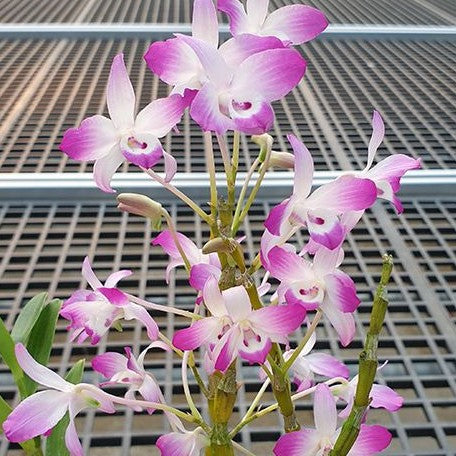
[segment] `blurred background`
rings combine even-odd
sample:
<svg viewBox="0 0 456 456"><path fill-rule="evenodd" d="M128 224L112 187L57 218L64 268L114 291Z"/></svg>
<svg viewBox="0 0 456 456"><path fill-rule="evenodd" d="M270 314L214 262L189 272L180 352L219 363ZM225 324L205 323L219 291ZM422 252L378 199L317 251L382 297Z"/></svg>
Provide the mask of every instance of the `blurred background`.
<svg viewBox="0 0 456 456"><path fill-rule="evenodd" d="M319 39L299 47L309 64L303 82L284 100L276 104L275 150L289 150L285 135L292 132L303 140L314 156L318 182L339 171L365 167L373 108L383 115L387 133L377 159L399 152L421 158L424 169L405 178L401 195L406 212L398 218L389 205L377 204L353 231L346 244L345 270L355 279L363 302L357 314L358 335L348 349L342 349L328 324L319 324L317 348L339 356L355 373L375 283L380 275L381 252L393 253L396 265L389 294L391 302L379 351L381 360L390 360L378 377L405 397L405 405L396 415L372 410L369 421L387 426L395 437L387 455L452 455L456 453L456 171L456 0L311 0L303 2L323 10L332 25ZM107 114L105 89L112 57L122 51L137 95L138 108L167 93L167 88L147 69L143 56L151 42L169 37L174 32L190 32L191 0L0 0L0 316L10 326L22 305L39 291L47 291L53 297L66 298L76 289L85 286L80 273L83 258L88 254L101 280L118 268L132 269L136 274L122 282L126 291L161 304L170 303L189 310L195 298L182 269L173 274L169 286L163 279L168 258L149 242L155 236L146 220L117 211L114 196L102 194L91 181L92 165L71 161L58 148L64 131L92 114ZM78 431L87 455L158 455L153 445L159 435L169 430L162 415L133 414L130 410L120 410L114 417L84 413L78 417ZM186 113L178 133L170 134L163 143L178 161L177 182L203 204L207 199L203 137ZM77 359L86 358L85 382L101 380L89 369L90 359L99 353L129 345L137 352L148 344L146 334L138 324L126 323L122 333L112 332L97 346L69 344L64 321L60 321L50 366L63 375ZM163 202L178 223L178 229L200 244L209 236L194 215L125 163L113 186L121 191L138 189ZM244 224L246 252L252 259L258 250L264 219L271 207L290 193L290 173L275 170L263 187L261 197ZM160 381L167 400L177 407L185 405L177 359L161 354L149 358L146 365ZM239 439L256 454L268 454L281 429L279 415L272 415L243 430ZM233 419L244 413L260 384L257 368L245 365L241 373L240 405ZM0 395L13 403L17 399L12 379L4 366L0 365ZM258 154L258 147L242 136L240 171L245 171ZM186 323L176 316L155 315L162 331L169 336ZM303 422L311 422L312 404L301 400L297 406ZM0 456L21 454L15 448L0 438ZM300 1L270 0L270 10ZM217 154L217 170L222 171L221 157Z"/></svg>

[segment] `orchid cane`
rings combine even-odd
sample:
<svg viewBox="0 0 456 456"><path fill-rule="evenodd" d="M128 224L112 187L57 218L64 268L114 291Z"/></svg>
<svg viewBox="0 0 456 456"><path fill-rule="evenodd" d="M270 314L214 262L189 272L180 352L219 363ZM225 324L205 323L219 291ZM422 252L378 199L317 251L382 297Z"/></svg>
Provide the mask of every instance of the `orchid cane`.
<svg viewBox="0 0 456 456"><path fill-rule="evenodd" d="M12 411L0 401L0 416L7 439L20 443L28 454L42 454L39 438L52 440L52 430L69 413L65 447L71 456L84 454L74 426L75 415L88 406L112 414L117 403L137 411L163 411L173 432L158 437L157 447L163 456L234 455L234 448L246 454L253 454L231 439L246 425L278 409L283 417L284 434L273 447L275 455L372 455L384 449L392 438L385 428L364 424L369 407L382 407L393 412L402 405L402 398L386 385L372 385L377 371L376 347L387 305L384 293L393 265L388 257L380 288L375 297L371 321L358 375L349 381L349 370L340 360L316 350L321 319L328 319L344 347L352 341L356 330L353 314L360 303L355 283L343 269L344 241L367 209L379 198L389 200L400 214L402 207L397 196L402 175L421 166L419 160L399 154L372 165L386 130L379 112L374 111L372 137L368 148L366 169L348 171L312 192L314 166L311 153L295 135L287 135L293 153L273 151L273 138L267 134L274 122L273 102L282 99L301 82L307 64L294 46L312 40L328 26L324 13L304 5L290 5L268 13L269 0L246 0L246 10L239 0L194 0L192 36L179 35L151 45L145 56L148 67L170 88L170 96L150 102L135 116L135 96L122 55L115 56L108 81L107 101L110 118L95 115L65 133L60 149L72 159L94 162L94 181L102 191L113 192L110 181L116 170L127 159L188 205L208 225L210 237L202 248L178 230L171 215L159 203L141 194L118 194L119 209L149 219L154 230L161 231L152 242L171 258L164 275L168 283L177 268L184 265L189 284L196 291L193 311L155 303L123 291L119 281L133 274L128 269L112 273L102 284L85 258L81 271L90 288L76 291L61 305L60 316L69 321L72 342L98 344L111 329L121 330L124 321L134 319L145 327L150 343L140 354L125 346L125 355L117 352L101 353L92 360L92 368L105 378L100 387L81 382L72 384L35 360L23 345L0 326L0 334L8 343L0 350L20 388L22 402ZM203 131L210 186L210 207L203 207L171 183L178 167L171 151L164 151L159 139L174 130L186 110ZM242 238L235 238L248 214L266 174L273 165L294 168L293 194L272 209L266 220L259 253L249 262L244 256ZM167 403L160 386L147 366L157 349L166 350L181 359L182 386L188 406L182 411ZM256 366L263 383L245 415L233 427L230 421L236 404L241 361ZM251 139L261 148L236 199L241 133L256 135ZM187 320L171 339L162 333L149 311L177 314ZM315 424L299 422L295 409L295 402L313 395ZM226 176L227 194L223 195L215 173L213 140L219 144ZM208 404L208 417L196 405L187 379L190 368ZM233 37L219 46L217 9L228 16ZM270 387L277 402L260 409L261 399ZM109 385L126 388L124 396L114 396L101 389ZM39 392L27 387L27 376L48 389ZM153 169L161 160L165 166L163 176ZM294 343L293 335L302 328L306 334ZM344 412L336 414L338 400L346 404ZM294 237L298 233L306 239L297 247ZM256 175L256 183L249 193L249 181ZM162 218L169 226L161 232ZM186 430L183 420L194 427Z"/></svg>

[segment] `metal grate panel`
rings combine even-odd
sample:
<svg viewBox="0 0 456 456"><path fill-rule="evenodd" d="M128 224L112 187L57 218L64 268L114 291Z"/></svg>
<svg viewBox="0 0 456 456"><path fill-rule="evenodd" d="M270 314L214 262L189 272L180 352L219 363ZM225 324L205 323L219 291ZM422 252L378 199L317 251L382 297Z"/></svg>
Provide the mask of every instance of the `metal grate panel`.
<svg viewBox="0 0 456 456"><path fill-rule="evenodd" d="M456 78L453 68L456 63L455 42L382 41L338 40L313 42L302 49L309 62L309 68L301 87L296 89L283 101L276 104L277 123L273 134L277 139L277 149L287 150L285 135L290 132L300 135L315 157L317 170L351 169L364 166L369 138L371 110L375 107L381 111L387 126L387 136L379 156L402 152L421 158L425 168L452 168L456 158ZM5 40L0 43L7 51L3 73L5 80L4 89L9 103L1 107L5 113L3 128L5 135L0 156L0 172L86 172L92 167L66 158L58 149L63 132L91 114L106 113L105 90L111 59L116 53L124 52L130 75L137 94L138 106L143 106L156 96L166 96L168 88L150 73L142 59L150 43L143 40L81 40L22 42ZM180 134L170 134L164 144L177 157L180 172L205 171L205 164L201 133L186 113ZM242 168L249 166L256 151L244 137L242 141ZM20 90L28 83L33 84L33 90ZM138 170L125 164L120 170ZM9 55L19 51L20 55L15 59ZM39 56L44 54L50 56L43 62ZM222 171L220 156L216 166Z"/></svg>
<svg viewBox="0 0 456 456"><path fill-rule="evenodd" d="M367 214L347 241L345 270L354 277L363 303L357 315L358 335L349 349L341 349L327 321L320 325L318 348L333 353L354 369L368 319L369 304L379 273L379 252L388 251L394 254L396 265L390 290L391 303L380 348L380 357L391 361L380 373L380 381L398 390L406 399L404 409L393 415L373 410L369 420L388 426L395 437L387 455L452 455L456 450L456 413L455 318L454 295L456 291L454 259L455 249L456 202L443 198L436 201L409 198L404 201L407 212L405 217L397 218L384 206L378 206ZM0 249L2 260L0 267L0 315L11 325L22 303L39 291L48 290L51 295L65 298L76 288L84 286L79 272L83 257L88 254L101 278L120 268L132 268L136 274L124 281L124 290L161 303L173 303L180 308L191 309L194 297L182 270L178 270L167 287L162 275L168 258L157 248L150 248L151 233L148 223L142 219L119 212L113 205L104 203L47 203L27 204L13 201L0 207ZM108 449L114 455L133 455L154 454L151 446L160 433L168 431L162 415L132 415L131 411L123 410L112 417L95 416L89 412L78 419L78 427L89 455L105 454ZM112 333L98 346L69 344L63 321L59 325L56 343L52 351L51 366L62 374L72 362L82 357L89 359L100 351L118 350L128 343L137 350L147 344L146 334L136 323L126 323L123 333ZM184 406L183 392L179 384L179 368L168 353L149 357L147 365L164 386L165 396L177 406ZM256 454L268 451L280 428L279 418L274 415L256 423L242 434L242 441ZM259 246L263 220L271 205L259 201L245 224L247 254L251 257ZM167 208L179 221L179 229L200 244L208 236L190 210L171 202ZM240 414L259 385L256 368L244 365L242 378ZM11 379L0 366L0 393L13 402L16 394ZM185 324L184 320L171 316L157 316L161 330L168 334ZM302 400L298 407L302 422L311 422L311 403ZM14 455L15 451L2 441L0 455ZM97 381L89 367L85 374L85 381ZM269 393L264 401L273 401Z"/></svg>
<svg viewBox="0 0 456 456"><path fill-rule="evenodd" d="M191 17L191 2L187 0L129 0L128 2L120 0L82 0L77 2L69 0L52 0L44 2L40 0L0 0L0 22L18 23L23 22L108 22L163 23L182 23L189 22ZM325 11L331 23L382 24L405 24L450 25L456 23L456 14L454 3L450 0L406 0L398 3L393 0L372 0L368 2L361 0L304 0L300 3L311 5ZM270 9L300 2L287 0L271 0Z"/></svg>

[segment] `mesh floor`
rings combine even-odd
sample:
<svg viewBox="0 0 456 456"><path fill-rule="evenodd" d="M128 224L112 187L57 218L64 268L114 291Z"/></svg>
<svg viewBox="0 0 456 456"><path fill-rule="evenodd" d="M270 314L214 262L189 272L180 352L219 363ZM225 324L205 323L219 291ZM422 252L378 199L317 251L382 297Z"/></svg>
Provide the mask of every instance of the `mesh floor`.
<svg viewBox="0 0 456 456"><path fill-rule="evenodd" d="M407 215L397 218L387 206L379 205L366 215L347 241L345 269L354 279L363 302L356 316L358 334L349 349L341 349L331 327L325 321L318 329L318 348L337 355L355 371L358 356L367 322L372 293L380 270L380 253L387 251L395 256L395 268L389 294L391 302L379 351L381 360L390 359L379 375L379 381L396 389L406 398L404 407L396 414L372 410L369 421L387 426L395 437L387 455L452 455L456 450L456 391L455 334L456 310L454 299L456 276L456 202L445 199L431 200L410 198L404 201ZM89 255L101 279L118 268L131 268L136 274L124 281L123 289L162 304L170 303L185 309L192 309L194 295L187 284L184 271L179 269L168 287L162 275L168 259L158 248L148 246L151 239L150 227L143 219L121 213L113 205L95 202L90 204L46 203L31 205L12 202L0 207L1 266L0 316L10 325L23 302L39 291L47 290L53 296L66 298L74 289L85 286L80 277L80 267L85 254ZM107 448L114 455L136 455L155 454L151 449L156 438L168 429L162 415L132 415L131 411L121 410L114 417L83 415L78 419L78 426L88 455L106 454ZM69 344L64 321L59 323L57 339L51 355L51 367L63 374L71 362L83 357L87 359L105 350L119 350L127 344L138 350L148 345L146 335L139 325L127 323L122 333L113 332L98 346ZM165 395L174 405L183 407L185 402L179 382L180 375L178 363L168 354L158 353L148 358L147 365L163 386ZM270 451L272 441L279 436L280 420L276 414L256 422L241 434L242 442L256 454ZM258 247L264 218L271 205L258 203L244 225L247 255L251 258ZM168 209L180 221L177 228L200 243L208 237L192 213L184 207L170 202ZM245 402L252 399L259 384L256 368L245 365L241 372L240 406L234 418L245 412ZM156 315L161 330L168 335L187 323L179 317ZM3 367L0 371L0 393L9 400L15 401L14 385ZM311 423L311 403L299 400L298 409L302 422ZM1 456L16 452L3 441L0 447ZM85 381L98 381L88 367L85 374ZM264 402L273 402L268 392ZM192 378L191 387L197 388Z"/></svg>
<svg viewBox="0 0 456 456"><path fill-rule="evenodd" d="M383 115L387 128L386 140L379 153L381 157L400 152L422 158L424 168L450 168L456 160L456 47L454 42L337 40L313 42L302 48L310 63L304 82L281 102L275 104L277 122L274 133L278 149L287 150L285 135L291 131L300 136L314 155L317 170L350 169L364 167L371 129L370 124L372 108L377 108ZM124 51L130 75L137 94L138 106L143 107L154 98L167 95L167 89L147 68L142 58L150 43L142 40L114 40L17 41L0 41L3 65L0 69L0 114L4 116L3 127L4 136L0 157L0 172L87 172L92 167L69 159L57 149L64 131L80 123L86 116L106 113L105 90L112 56ZM205 171L202 133L186 114L181 125L181 134L170 134L164 142L167 149L177 158L180 172ZM242 141L241 168L249 167L258 150L244 137ZM121 171L138 171L125 163ZM218 170L224 169L219 156L217 163Z"/></svg>
<svg viewBox="0 0 456 456"><path fill-rule="evenodd" d="M82 0L78 1L66 0L49 0L45 2L38 0L0 0L0 22L109 22L168 23L189 22L191 17L190 1L186 0L131 0L127 1L119 0ZM331 23L351 23L408 24L456 24L456 6L452 0L403 0L399 3L392 0L371 0L367 2L363 0L307 0L302 3L316 7L325 11ZM270 5L271 9L298 2L287 0L271 0Z"/></svg>

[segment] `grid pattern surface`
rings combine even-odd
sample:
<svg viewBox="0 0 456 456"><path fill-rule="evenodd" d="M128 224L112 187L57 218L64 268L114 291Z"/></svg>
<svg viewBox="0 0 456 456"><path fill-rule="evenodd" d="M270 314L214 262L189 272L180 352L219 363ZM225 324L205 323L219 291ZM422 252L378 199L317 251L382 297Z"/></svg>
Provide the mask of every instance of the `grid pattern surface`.
<svg viewBox="0 0 456 456"><path fill-rule="evenodd" d="M285 135L292 132L300 136L314 156L317 170L352 169L364 166L367 146L371 132L370 121L372 108L380 110L387 126L387 137L380 152L381 156L402 152L422 158L424 168L451 168L456 159L456 76L453 69L456 64L456 46L454 42L337 40L313 42L302 48L309 61L309 68L302 84L282 101L275 104L277 121L273 135L277 138L276 149L287 150ZM68 159L57 149L64 131L78 124L86 117L96 114L106 114L105 89L112 56L123 51L136 92L138 109L157 97L167 96L167 89L148 69L142 58L150 43L143 40L70 40L62 42L40 41L36 42L2 41L0 45L4 50L4 66L0 69L1 91L6 102L0 108L4 116L4 137L0 157L0 172L87 172L91 166ZM181 134L171 133L164 141L166 148L177 158L180 172L205 171L202 133L186 114L181 125ZM258 150L244 136L242 141L241 168L247 168ZM138 171L125 163L121 170ZM221 157L217 156L217 168L222 169Z"/></svg>
<svg viewBox="0 0 456 456"><path fill-rule="evenodd" d="M191 14L191 6L189 0L131 0L127 1L117 0L82 0L78 1L66 0L51 0L44 2L40 0L0 0L0 22L18 23L25 22L96 22L117 23L121 22L138 23L183 23L190 22ZM308 0L301 3L324 10L331 23L382 24L427 24L431 25L440 24L445 25L456 24L456 9L452 0L406 0L399 2L392 0L371 0L367 2L363 0ZM270 5L272 9L298 2L287 0L271 0Z"/></svg>
<svg viewBox="0 0 456 456"><path fill-rule="evenodd" d="M390 304L380 348L380 359L389 361L379 375L379 381L397 389L406 399L404 407L395 415L373 410L369 420L387 426L395 437L387 455L451 455L456 451L456 371L454 342L455 307L456 203L450 200L405 199L406 215L397 219L386 206L379 205L366 215L347 241L345 269L355 280L362 302L356 318L358 334L349 349L341 349L332 330L325 320L318 329L318 348L340 357L354 372L366 325L373 290L378 280L380 253L388 250L396 257L393 281L389 289ZM132 268L136 274L124 281L124 290L161 304L172 303L180 308L192 309L194 296L187 283L184 270L177 270L168 287L163 280L167 257L157 248L150 248L150 226L142 219L120 212L110 204L94 202L90 204L52 203L27 204L12 201L0 208L1 265L0 315L9 325L13 322L21 305L36 293L47 289L51 296L66 298L75 289L86 286L80 279L80 266L86 253L92 258L95 269L101 278L120 268ZM120 410L114 417L96 416L89 412L79 418L78 425L86 450L91 447L89 455L106 454L107 449L114 455L132 455L155 454L151 447L159 434L167 430L163 415L133 415L129 410ZM113 332L98 346L69 344L64 321L59 323L56 343L51 354L51 367L62 374L75 359L91 357L105 350L121 350L124 345L130 345L137 351L147 345L146 335L138 324L126 323L122 333ZM175 405L183 407L185 402L179 380L179 364L169 355L157 353L148 357L147 366L164 387L165 397ZM242 442L256 454L269 453L272 441L277 438L280 425L279 416L273 415L255 423L241 434ZM253 209L244 226L247 254L251 259L258 248L264 218L271 205L259 202ZM192 213L184 207L170 202L168 209L179 221L178 229L194 239L199 245L208 236ZM239 396L241 405L234 418L245 412L245 403L252 399L259 384L256 367L243 366ZM156 314L160 329L168 336L186 323L181 318ZM9 400L15 401L14 385L4 369L0 367L0 393ZM297 406L303 422L311 422L311 403L301 400ZM16 452L3 441L0 447L0 455L12 455ZM99 380L88 367L84 379L90 382ZM265 397L266 402L273 401L269 392Z"/></svg>

